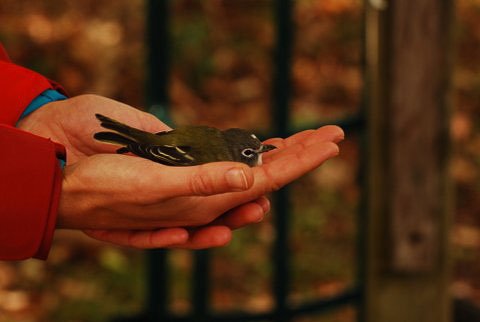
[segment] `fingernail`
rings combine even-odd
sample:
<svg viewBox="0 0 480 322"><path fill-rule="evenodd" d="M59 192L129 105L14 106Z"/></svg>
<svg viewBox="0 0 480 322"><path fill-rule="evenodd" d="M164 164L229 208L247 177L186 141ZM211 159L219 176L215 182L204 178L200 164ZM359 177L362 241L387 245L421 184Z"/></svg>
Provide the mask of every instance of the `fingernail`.
<svg viewBox="0 0 480 322"><path fill-rule="evenodd" d="M259 204L263 210L264 215L270 211L270 201L266 198L260 198L259 200L258 198L257 204Z"/></svg>
<svg viewBox="0 0 480 322"><path fill-rule="evenodd" d="M246 176L244 170L240 168L233 168L226 172L225 177L226 175L226 180L229 186L235 190L233 191L243 191L247 189L248 189L248 184Z"/></svg>
<svg viewBox="0 0 480 322"><path fill-rule="evenodd" d="M259 211L260 213L258 217L255 221L255 223L258 223L263 221L265 213L263 210L263 209Z"/></svg>
<svg viewBox="0 0 480 322"><path fill-rule="evenodd" d="M340 151L338 145L337 145L333 143L331 149L331 150L333 156L337 156L338 155Z"/></svg>
<svg viewBox="0 0 480 322"><path fill-rule="evenodd" d="M335 138L335 142L340 142L344 140L345 139L345 135L343 131L341 131L343 132L336 136L338 137Z"/></svg>

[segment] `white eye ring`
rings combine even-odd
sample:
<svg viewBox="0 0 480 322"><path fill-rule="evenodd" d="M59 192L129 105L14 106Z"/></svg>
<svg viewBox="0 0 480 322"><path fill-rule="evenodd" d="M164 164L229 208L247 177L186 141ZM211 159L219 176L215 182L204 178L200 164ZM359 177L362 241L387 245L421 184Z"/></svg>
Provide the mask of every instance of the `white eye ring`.
<svg viewBox="0 0 480 322"><path fill-rule="evenodd" d="M255 154L253 149L247 148L245 149L241 152L243 156L244 156L248 158L252 158Z"/></svg>

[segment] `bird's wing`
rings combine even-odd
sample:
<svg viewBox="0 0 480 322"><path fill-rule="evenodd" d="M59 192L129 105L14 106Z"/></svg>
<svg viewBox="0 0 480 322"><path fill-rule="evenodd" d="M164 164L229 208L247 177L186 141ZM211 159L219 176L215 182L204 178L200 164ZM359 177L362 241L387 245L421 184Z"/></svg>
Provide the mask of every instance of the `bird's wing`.
<svg viewBox="0 0 480 322"><path fill-rule="evenodd" d="M105 116L100 114L95 114L96 118L101 122L101 126L107 129L113 130L114 131L135 141L139 142L144 141L149 137L154 137L154 133L145 132L145 131L134 128L127 125Z"/></svg>
<svg viewBox="0 0 480 322"><path fill-rule="evenodd" d="M131 152L141 157L149 159L153 161L167 165L178 166L186 166L198 164L199 160L196 160L191 154L192 148L189 146L178 146L173 143L166 144L161 141L172 141L170 140L159 140L158 138L173 131L168 131L160 132L155 134L136 129L100 114L95 114L96 118L101 121L101 126L116 132L99 132L94 134L95 139L113 144L124 146L116 151L122 153Z"/></svg>
<svg viewBox="0 0 480 322"><path fill-rule="evenodd" d="M133 153L156 162L168 165L177 166L187 166L196 164L194 158L185 150L189 150L185 147L181 147L168 145L158 145L136 144L130 144L129 147Z"/></svg>

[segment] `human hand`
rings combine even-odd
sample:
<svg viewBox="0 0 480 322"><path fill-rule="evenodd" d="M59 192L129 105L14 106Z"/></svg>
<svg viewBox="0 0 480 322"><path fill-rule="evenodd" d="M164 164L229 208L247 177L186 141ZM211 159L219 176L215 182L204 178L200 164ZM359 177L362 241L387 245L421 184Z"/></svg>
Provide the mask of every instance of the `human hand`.
<svg viewBox="0 0 480 322"><path fill-rule="evenodd" d="M66 169L66 192L73 197L60 204L61 227L88 229L93 225L97 228L104 226L106 230L86 231L89 235L98 239L107 240L120 244L145 248L158 246L168 232L189 248L202 248L201 244L214 245L222 245L230 239L230 231L215 225L220 221L224 224L226 218L217 219L222 214L236 208L237 212L247 211L246 207L265 194L278 189L315 168L329 158L338 154L338 146L334 143L343 139L343 132L336 126L327 126L320 129L301 132L287 139L272 139L265 142L276 145L278 149L265 154L264 163L261 167L251 168L239 163L221 162L191 167L169 167L143 159L121 155L97 155ZM168 227L173 225L192 227L210 225L207 229L217 234L210 234L205 238L198 237L197 232L182 228L150 230L157 227ZM164 246L178 243L170 239ZM196 245L189 244L186 240L197 241ZM232 169L235 174L231 177L227 176Z"/></svg>
<svg viewBox="0 0 480 322"><path fill-rule="evenodd" d="M102 113L116 118L121 121L150 132L157 132L171 129L152 115L133 108L127 105L110 99L95 95L82 95L65 100L49 103L20 121L17 127L40 136L46 137L65 146L67 151L67 168L76 163L90 156L100 153L114 153L115 148L92 139L92 134L102 129L93 114ZM262 196L254 201L240 206L230 210L209 225L194 229L176 228L133 231L89 230L84 232L91 237L114 243L135 247L161 247L175 243L177 247L192 248L203 248L223 245L231 239L231 230L261 221L270 208L269 200Z"/></svg>
<svg viewBox="0 0 480 322"><path fill-rule="evenodd" d="M65 146L67 153L67 166L94 154L115 152L115 146L105 144L93 139L93 133L104 130L94 115L98 113L110 116L135 127L151 132L158 132L172 129L152 115L141 111L130 106L111 99L96 95L87 94L49 103L37 110L18 122L17 127L40 136L49 138Z"/></svg>
<svg viewBox="0 0 480 322"><path fill-rule="evenodd" d="M50 103L30 115L19 123L20 128L51 139L64 145L67 150L68 158L66 172L70 172L70 166L92 155L99 153L114 152L113 147L92 140L92 133L102 130L93 115L99 112L113 117L121 121L150 132L156 132L169 129L165 124L149 114L140 111L118 102L95 95L82 95L68 100ZM177 228L168 228L145 230L111 230L113 227L96 226L97 223L89 227L97 229L102 227L106 230L87 230L88 235L95 238L123 245L146 248L153 247L161 247L173 244L179 247L200 248L223 245L231 239L231 230L251 223L260 221L269 209L269 204L265 197L261 197L255 200L251 197L245 204L232 203L232 208L222 208L226 213L207 225L195 229ZM343 133L338 127L327 127L323 132L323 139L337 142L343 138ZM301 139L312 133L308 131L286 140L275 139L268 142L280 146L301 143ZM266 160L280 151L276 150L264 156ZM110 157L126 157L111 154ZM215 216L219 216L218 207L215 212ZM84 163L80 168L85 169ZM129 157L129 161L134 160Z"/></svg>

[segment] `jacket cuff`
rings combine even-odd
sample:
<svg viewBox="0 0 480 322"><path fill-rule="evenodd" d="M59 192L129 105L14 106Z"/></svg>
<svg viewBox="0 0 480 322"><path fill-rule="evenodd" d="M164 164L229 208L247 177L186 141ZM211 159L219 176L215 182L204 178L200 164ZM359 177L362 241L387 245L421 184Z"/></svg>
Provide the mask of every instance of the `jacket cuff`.
<svg viewBox="0 0 480 322"><path fill-rule="evenodd" d="M44 91L50 89L54 89L65 95L65 92L58 84L37 73L17 65L4 61L0 61L0 88L2 88L2 110L0 114L0 123L8 124L14 126L17 122L25 109L30 103L34 99Z"/></svg>
<svg viewBox="0 0 480 322"><path fill-rule="evenodd" d="M65 157L64 147L49 140L0 123L0 145L2 149L2 158L0 158L0 165L3 169L0 173L0 194L4 197L0 206L0 214L2 222L0 226L0 260L18 260L33 257L46 260L52 242L56 221L62 181L62 172L56 156Z"/></svg>
<svg viewBox="0 0 480 322"><path fill-rule="evenodd" d="M53 181L52 192L49 210L47 219L46 226L41 243L37 252L33 257L39 259L45 260L47 258L52 244L57 218L58 207L60 199L62 185L63 173L61 165L57 162L55 167L55 171ZM49 141L54 144L56 160L61 160L66 161L66 154L65 147L57 143Z"/></svg>

